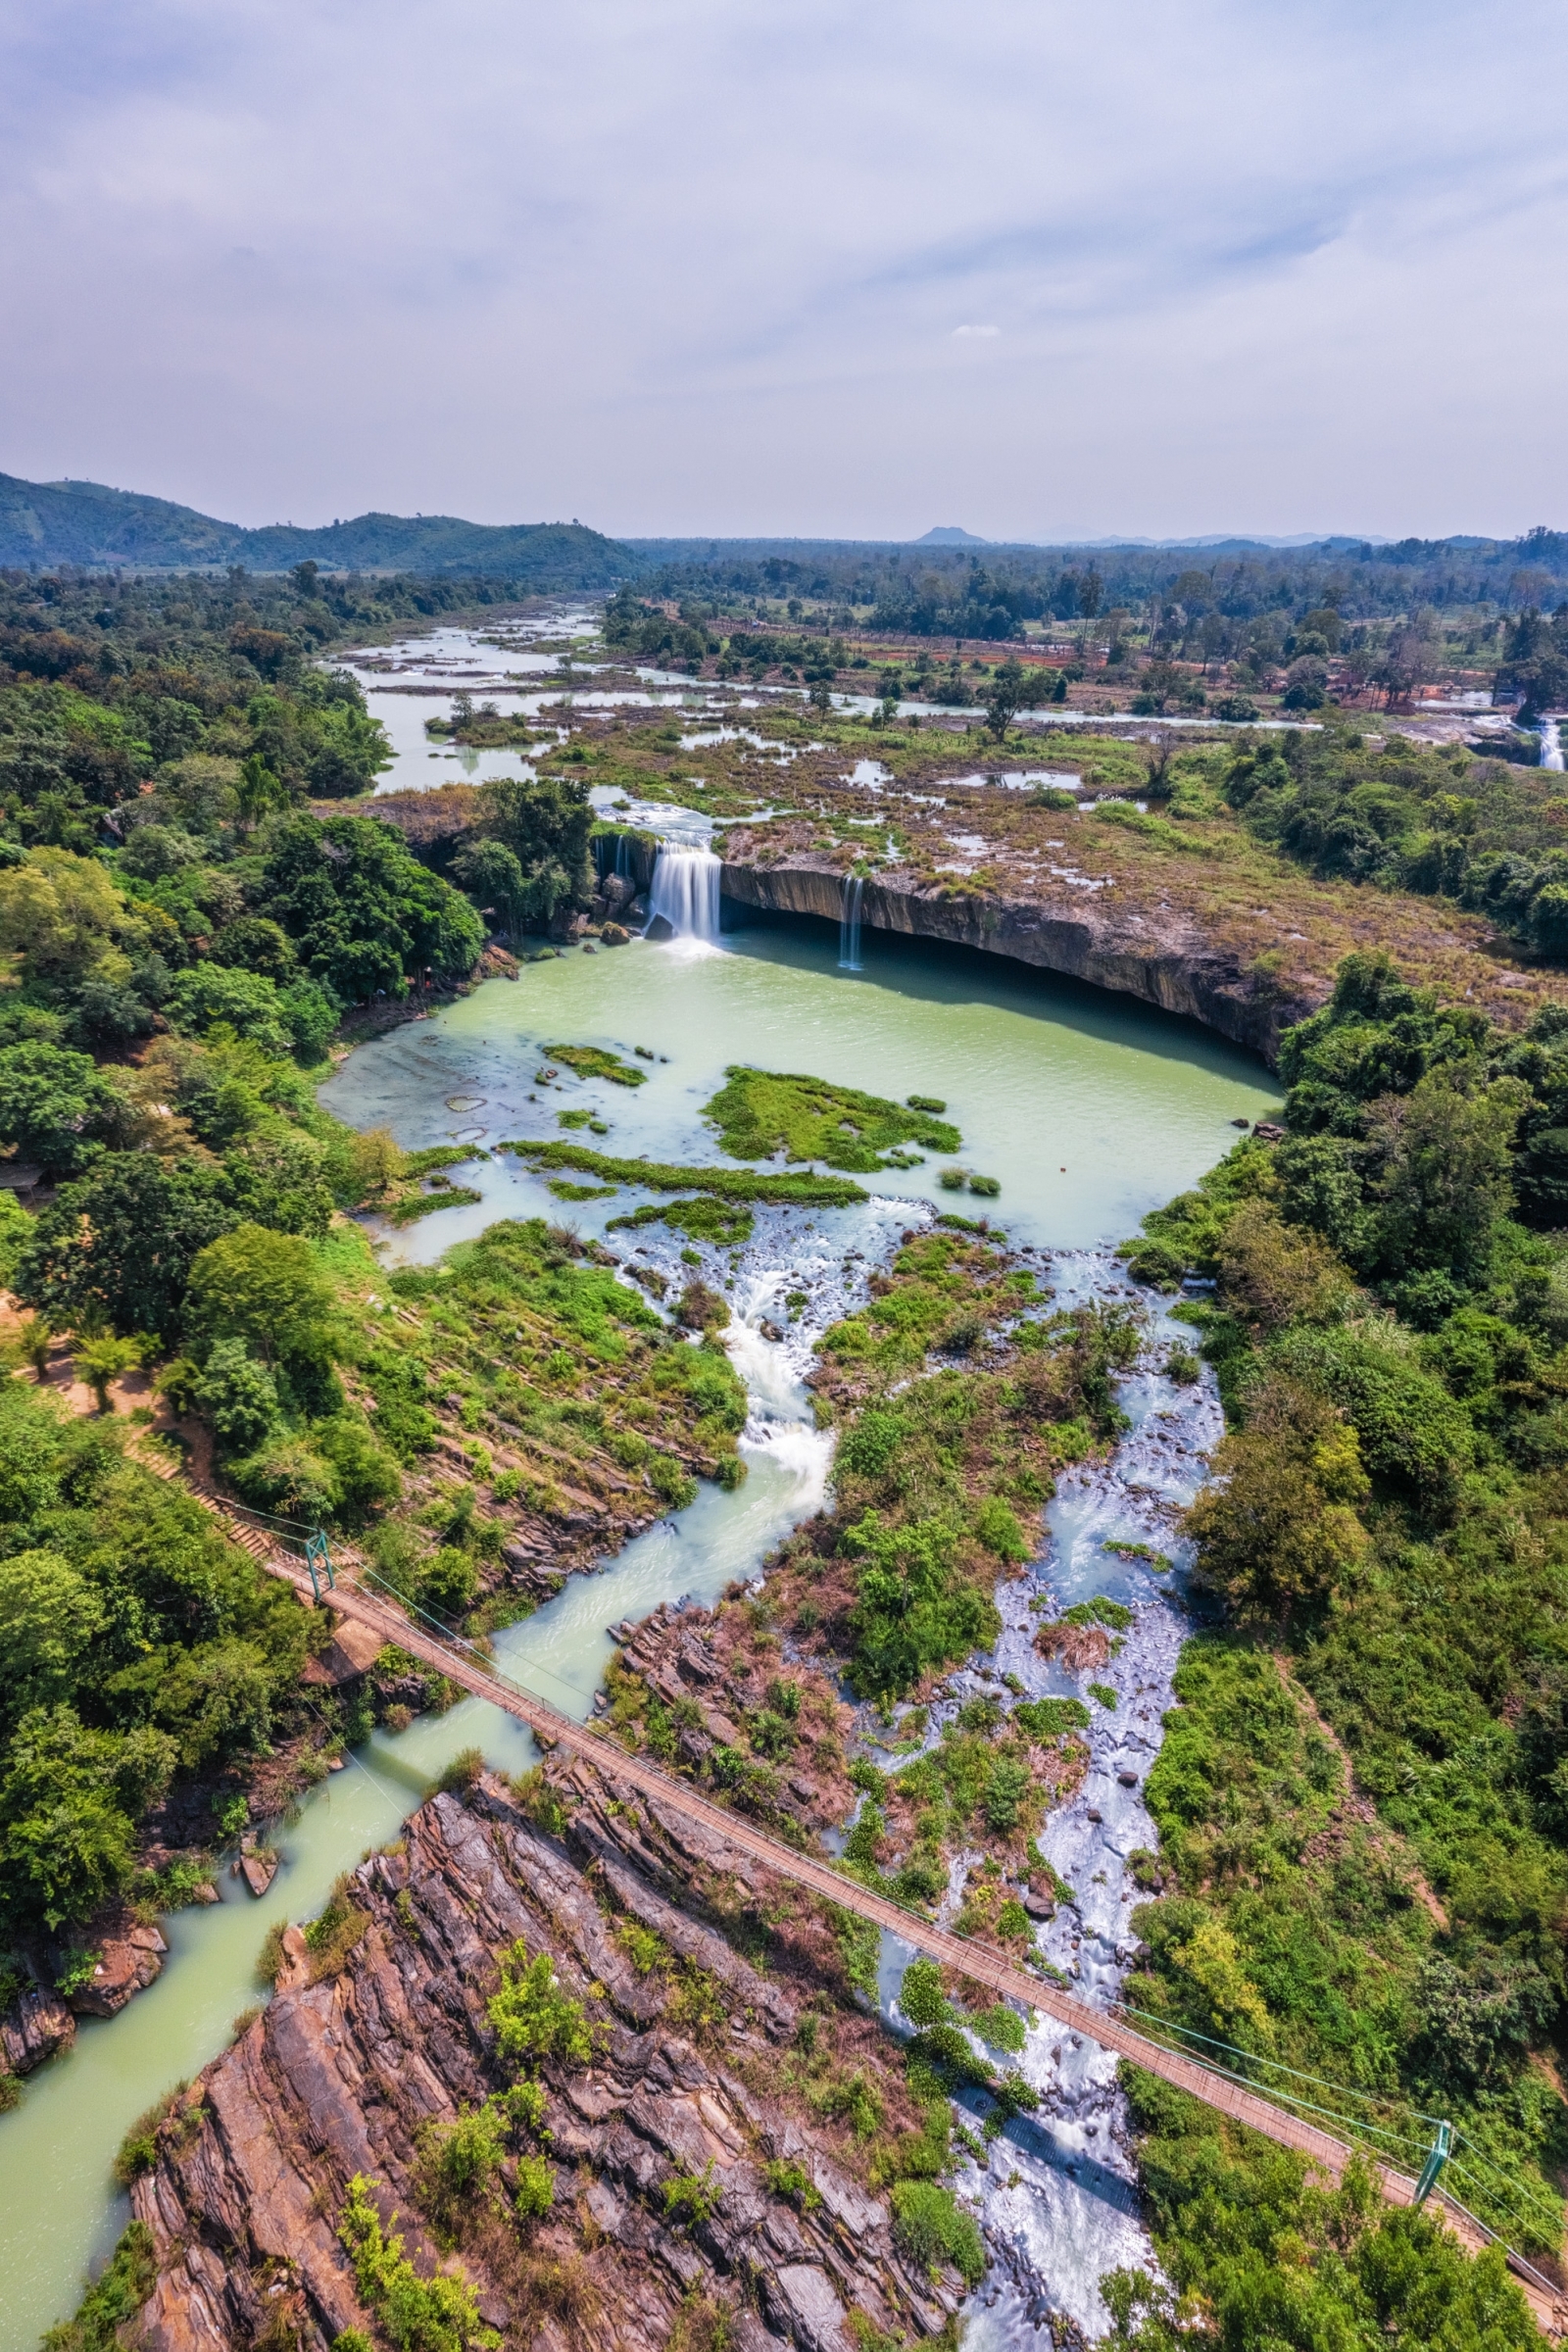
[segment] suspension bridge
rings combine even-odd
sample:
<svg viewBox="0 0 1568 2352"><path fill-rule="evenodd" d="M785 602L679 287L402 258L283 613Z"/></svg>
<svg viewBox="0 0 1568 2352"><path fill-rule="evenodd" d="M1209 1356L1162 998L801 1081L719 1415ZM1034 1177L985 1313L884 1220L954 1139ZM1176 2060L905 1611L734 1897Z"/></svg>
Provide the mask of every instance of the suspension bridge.
<svg viewBox="0 0 1568 2352"><path fill-rule="evenodd" d="M1393 2206L1433 2208L1469 2253L1498 2244L1543 2331L1554 2344L1568 2338L1568 2294L1460 2199L1456 2183L1484 2204L1511 2215L1519 2237L1555 2237L1557 2217L1447 2120L1405 2111L1396 2123L1371 2094L1304 2073L1119 2004L1107 2013L1025 1970L1005 1953L948 1929L770 1836L594 1728L562 1712L496 1669L484 1652L432 1618L372 1588L380 1581L368 1560L317 1529L254 1512L189 1479L181 1481L266 1570L287 1581L308 1605L326 1606L528 1726L545 1748L563 1747L696 1824L775 1874L898 1936L908 1946L1159 2078L1232 2120L1304 2156L1337 2184L1357 2155L1369 2164L1385 2197Z"/></svg>

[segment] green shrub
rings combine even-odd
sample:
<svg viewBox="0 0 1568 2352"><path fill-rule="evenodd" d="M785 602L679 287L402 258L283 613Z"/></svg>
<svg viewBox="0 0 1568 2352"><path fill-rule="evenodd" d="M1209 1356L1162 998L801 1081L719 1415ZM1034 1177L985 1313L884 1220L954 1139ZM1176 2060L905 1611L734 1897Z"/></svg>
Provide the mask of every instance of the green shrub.
<svg viewBox="0 0 1568 2352"><path fill-rule="evenodd" d="M182 2081L139 2116L123 2135L113 2165L114 2176L122 2188L128 2188L135 2180L152 2171L158 2162L160 2149L159 2134L184 2095L188 2085Z"/></svg>
<svg viewBox="0 0 1568 2352"><path fill-rule="evenodd" d="M1428 1508L1451 1497L1456 1480L1475 1458L1475 1432L1467 1413L1441 1382L1397 1348L1380 1342L1372 1333L1348 1329L1320 1332L1298 1330L1276 1344L1273 1357L1287 1376L1317 1389L1344 1412L1358 1436L1361 1461L1374 1477L1396 1482L1417 1495Z"/></svg>
<svg viewBox="0 0 1568 2352"><path fill-rule="evenodd" d="M989 2046L1015 2055L1022 2053L1027 2039L1025 2024L1014 2009L1000 2001L986 2009L973 2013L967 2021Z"/></svg>
<svg viewBox="0 0 1568 2352"><path fill-rule="evenodd" d="M707 2221L717 2211L724 2194L723 2185L715 2180L715 2163L710 2159L699 2175L678 2170L663 2186L664 2216L694 2225Z"/></svg>
<svg viewBox="0 0 1568 2352"><path fill-rule="evenodd" d="M684 1510L696 1499L698 1490L696 1481L673 1456L656 1451L650 1456L646 1473L650 1485L657 1495L671 1509Z"/></svg>
<svg viewBox="0 0 1568 2352"><path fill-rule="evenodd" d="M637 1973L645 1976L655 1971L667 1971L671 1965L671 1956L662 1937L629 1917L623 1917L615 1923L615 1939L626 1953Z"/></svg>
<svg viewBox="0 0 1568 2352"><path fill-rule="evenodd" d="M1028 1764L1012 1756L1001 1755L994 1761L988 1778L983 1806L986 1827L998 1836L1006 1836L1016 1827L1021 1807L1031 1786Z"/></svg>
<svg viewBox="0 0 1568 2352"><path fill-rule="evenodd" d="M1044 1742L1075 1730L1086 1729L1091 1721L1089 1711L1079 1699L1049 1697L1037 1700L1021 1701L1013 1708L1012 1719L1033 1740Z"/></svg>
<svg viewBox="0 0 1568 2352"><path fill-rule="evenodd" d="M436 1783L437 1789L450 1793L463 1793L476 1787L486 1768L483 1751L476 1746L467 1746L458 1752L444 1767Z"/></svg>
<svg viewBox="0 0 1568 2352"><path fill-rule="evenodd" d="M523 1775L514 1777L510 1784L513 1796L527 1818L536 1826L552 1836L560 1836L566 1824L566 1812L563 1800L547 1780L544 1767L540 1764Z"/></svg>
<svg viewBox="0 0 1568 2352"><path fill-rule="evenodd" d="M780 2159L767 2159L763 2166L764 2182L771 2193L797 2203L804 2212L810 2213L820 2208L823 2200L804 2167L795 2161Z"/></svg>
<svg viewBox="0 0 1568 2352"><path fill-rule="evenodd" d="M438 1548L424 1564L419 1580L418 1591L421 1604L443 1616L460 1618L471 1607L478 1589L478 1567L472 1555L455 1545L447 1544Z"/></svg>
<svg viewBox="0 0 1568 2352"><path fill-rule="evenodd" d="M975 1532L982 1544L998 1558L1007 1562L1022 1563L1032 1556L1033 1547L1025 1537L1017 1518L1009 1505L999 1496L990 1496L982 1503L976 1515Z"/></svg>
<svg viewBox="0 0 1568 2352"><path fill-rule="evenodd" d="M1099 1624L1117 1632L1125 1632L1133 1622L1134 1612L1131 1607L1104 1596L1097 1596L1091 1599L1074 1604L1063 1610L1060 1622L1080 1626Z"/></svg>
<svg viewBox="0 0 1568 2352"><path fill-rule="evenodd" d="M336 2230L351 2259L360 2299L371 2310L397 2352L501 2352L502 2337L480 2321L475 2290L466 2278L442 2274L421 2280L404 2252L404 2239L394 2231L384 2232L365 2175L351 2178Z"/></svg>
<svg viewBox="0 0 1568 2352"><path fill-rule="evenodd" d="M599 2039L581 2005L562 1989L550 1955L542 1952L530 1961L524 1941L518 1938L500 1958L502 1985L486 2006L500 2057L514 2072L526 2072L549 2058L575 2068L591 2063Z"/></svg>
<svg viewBox="0 0 1568 2352"><path fill-rule="evenodd" d="M910 2258L935 2274L941 2264L951 2264L971 2288L978 2283L987 2267L982 2240L973 2218L958 2207L951 2191L934 2182L907 2180L897 2183L892 2192L895 2236Z"/></svg>
<svg viewBox="0 0 1568 2352"><path fill-rule="evenodd" d="M553 2206L555 2194L556 2171L542 2155L531 2154L520 2157L517 2162L514 2208L519 2218L525 2220L542 2218Z"/></svg>
<svg viewBox="0 0 1568 2352"><path fill-rule="evenodd" d="M317 1918L305 1927L305 1940L311 1954L313 1982L320 1982L339 1974L370 1925L369 1914L354 1903L352 1879L345 1873L336 1880L328 1901Z"/></svg>
<svg viewBox="0 0 1568 2352"><path fill-rule="evenodd" d="M990 1596L962 1580L956 1568L956 1536L949 1524L934 1518L893 1526L871 1511L843 1532L843 1548L862 1561L857 1578L858 1595L852 1618L852 1671L857 1688L869 1696L897 1696L913 1686L921 1677L996 1641L1001 1622Z"/></svg>
<svg viewBox="0 0 1568 2352"><path fill-rule="evenodd" d="M107 2268L88 2290L73 2321L50 2328L43 2338L44 2352L116 2352L124 2339L120 2330L132 2323L156 2285L158 2273L155 2242L149 2227L134 2220L122 2234Z"/></svg>
<svg viewBox="0 0 1568 2352"><path fill-rule="evenodd" d="M869 2140L881 2130L884 2118L883 2102L878 2086L862 2068L857 2067L847 2075L836 2075L810 2088L808 2093L808 2103L817 2114L829 2119L848 2121L857 2139Z"/></svg>
<svg viewBox="0 0 1568 2352"><path fill-rule="evenodd" d="M494 2199L494 2184L504 2158L504 2117L495 2104L463 2110L449 2124L429 2120L417 2132L416 2194L430 2220L449 2236Z"/></svg>

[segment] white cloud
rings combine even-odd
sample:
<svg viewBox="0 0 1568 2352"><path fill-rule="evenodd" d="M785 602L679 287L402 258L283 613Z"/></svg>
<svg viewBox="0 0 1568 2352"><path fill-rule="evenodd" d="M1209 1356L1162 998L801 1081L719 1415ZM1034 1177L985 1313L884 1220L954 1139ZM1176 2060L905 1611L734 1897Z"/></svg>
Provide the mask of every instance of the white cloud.
<svg viewBox="0 0 1568 2352"><path fill-rule="evenodd" d="M0 468L145 486L246 521L332 516L371 506L501 519L578 514L613 530L901 532L909 475L985 536L1198 531L1240 516L1252 528L1515 529L1555 515L1568 328L1558 301L1568 208L1552 109L1519 105L1518 58L1542 90L1562 80L1568 26L1548 0L1518 0L1506 44L1473 8L1274 4L983 0L960 16L931 0L844 11L821 0L442 0L190 1L0 0L0 287L10 362L0 380Z"/></svg>

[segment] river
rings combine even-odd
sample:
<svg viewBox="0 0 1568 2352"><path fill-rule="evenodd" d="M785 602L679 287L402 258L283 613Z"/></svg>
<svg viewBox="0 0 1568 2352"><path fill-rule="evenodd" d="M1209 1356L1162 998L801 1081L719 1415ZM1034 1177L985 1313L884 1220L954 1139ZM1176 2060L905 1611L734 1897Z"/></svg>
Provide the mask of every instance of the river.
<svg viewBox="0 0 1568 2352"><path fill-rule="evenodd" d="M640 1090L569 1083L612 1129L602 1149L662 1158L713 1154L699 1111L731 1060L810 1072L892 1096L939 1095L963 1132L962 1162L1002 1183L991 1211L1016 1241L1051 1253L1057 1293L1122 1286L1104 1247L1215 1161L1236 1136L1232 1121L1269 1116L1280 1098L1260 1063L1193 1025L1135 1003L976 954L863 934L858 974L841 972L835 927L752 919L714 945L643 943L541 962L355 1052L322 1098L356 1125L389 1123L405 1146L554 1133L567 1091L535 1083L547 1041L648 1048L662 1056ZM395 1832L446 1759L473 1742L508 1771L532 1760L527 1733L498 1711L468 1700L445 1716L373 1739L307 1798L280 1840L284 1862L267 1898L254 1903L225 1873L221 1907L174 1915L164 1976L113 2022L83 2021L74 2049L29 2079L21 2108L0 2119L0 2352L32 2352L42 2328L74 2308L83 2271L109 2248L125 2216L108 2168L126 2127L145 2106L222 2048L233 2015L262 1998L254 1962L271 1922L311 1916L339 1873ZM710 1600L819 1502L830 1464L799 1383L812 1341L910 1219L909 1200L954 1206L927 1164L853 1210L763 1211L751 1244L704 1268L731 1288L730 1347L751 1394L747 1482L732 1495L713 1489L495 1642L504 1665L564 1710L585 1715L612 1646L605 1628L681 1592ZM1081 1897L1053 1924L1047 1949L1093 1991L1110 1984L1126 1903L1120 1855L1152 1836L1110 1768L1129 1740L1153 1739L1181 1628L1178 1599L1101 1547L1106 1533L1154 1541L1164 1521L1160 1495L1190 1493L1218 1413L1207 1386L1173 1392L1153 1348L1123 1391L1136 1425L1109 1473L1062 1485L1037 1574L1061 1601L1102 1589L1141 1604L1135 1632L1107 1678L1128 1685L1125 1715L1096 1714L1094 1787L1111 1791L1092 1826L1084 1793L1052 1822L1042 1841ZM995 2143L984 2192L987 2232L1002 2258L981 2293L975 2346L1049 2303L1093 2328L1100 2315L1094 2278L1142 2246L1106 2065L1093 2052L1053 2055L1037 2034L1022 2064L1049 2094L1039 2121ZM562 1206L537 1176L504 1156L457 1172L485 1198L383 1238L388 1261L429 1257L500 1216L546 1214L595 1233L628 1199ZM1052 1678L1028 1645L1027 1583L1006 1587L1001 1663L1042 1690ZM810 1301L781 1348L760 1340L757 1326L795 1288Z"/></svg>
<svg viewBox="0 0 1568 2352"><path fill-rule="evenodd" d="M445 783L536 772L521 752L456 746L425 734L426 719L450 718L457 694L494 703L506 716L535 719L564 695L582 714L621 708L682 707L695 715L725 718L774 702L799 710L806 700L806 687L724 684L635 665L633 685L623 664L609 684L599 682L600 662L586 660L564 674L560 667L562 642L593 635L599 615L565 604L524 622L498 621L491 631L449 626L410 636L380 648L344 652L333 660L359 677L369 712L387 729L393 760L376 782L376 792L435 789ZM1179 719L1121 711L1101 714L1046 705L1031 715L1056 733L1112 724L1119 730L1222 734L1230 722L1188 714ZM906 697L896 706L901 717L962 717L966 727L979 727L980 710ZM1320 732L1317 720L1271 717L1250 722L1254 732ZM877 696L833 691L834 710L863 716L877 708ZM1012 770L999 780L1013 786L1073 779L1049 769Z"/></svg>

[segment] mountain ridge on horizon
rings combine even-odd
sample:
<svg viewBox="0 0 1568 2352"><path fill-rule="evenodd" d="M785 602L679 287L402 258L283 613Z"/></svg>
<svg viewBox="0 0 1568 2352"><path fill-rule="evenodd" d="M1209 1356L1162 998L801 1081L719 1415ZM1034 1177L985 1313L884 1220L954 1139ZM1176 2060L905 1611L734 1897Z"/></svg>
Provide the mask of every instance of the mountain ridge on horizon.
<svg viewBox="0 0 1568 2352"><path fill-rule="evenodd" d="M577 521L482 525L452 515L400 515L378 510L321 526L232 524L177 502L71 477L42 484L0 472L0 567L173 570L217 569L238 564L258 572L280 572L308 560L330 571L486 574L538 590L610 588L669 558L706 550L905 548L953 555L969 550L1096 553L1115 551L1181 554L1338 552L1421 546L1469 550L1523 547L1525 540L1458 533L1442 540L1391 540L1378 534L1206 534L1165 539L1130 535L1048 540L987 540L956 525L936 526L914 540L710 533L611 537Z"/></svg>
<svg viewBox="0 0 1568 2352"><path fill-rule="evenodd" d="M240 565L259 572L281 572L304 561L316 561L325 571L487 573L540 588L610 588L641 568L628 549L576 521L487 526L445 515L403 516L373 512L325 526L268 525L255 528L228 523L176 502L72 478L43 484L0 473L0 566L51 568L63 564L94 569L195 570Z"/></svg>

